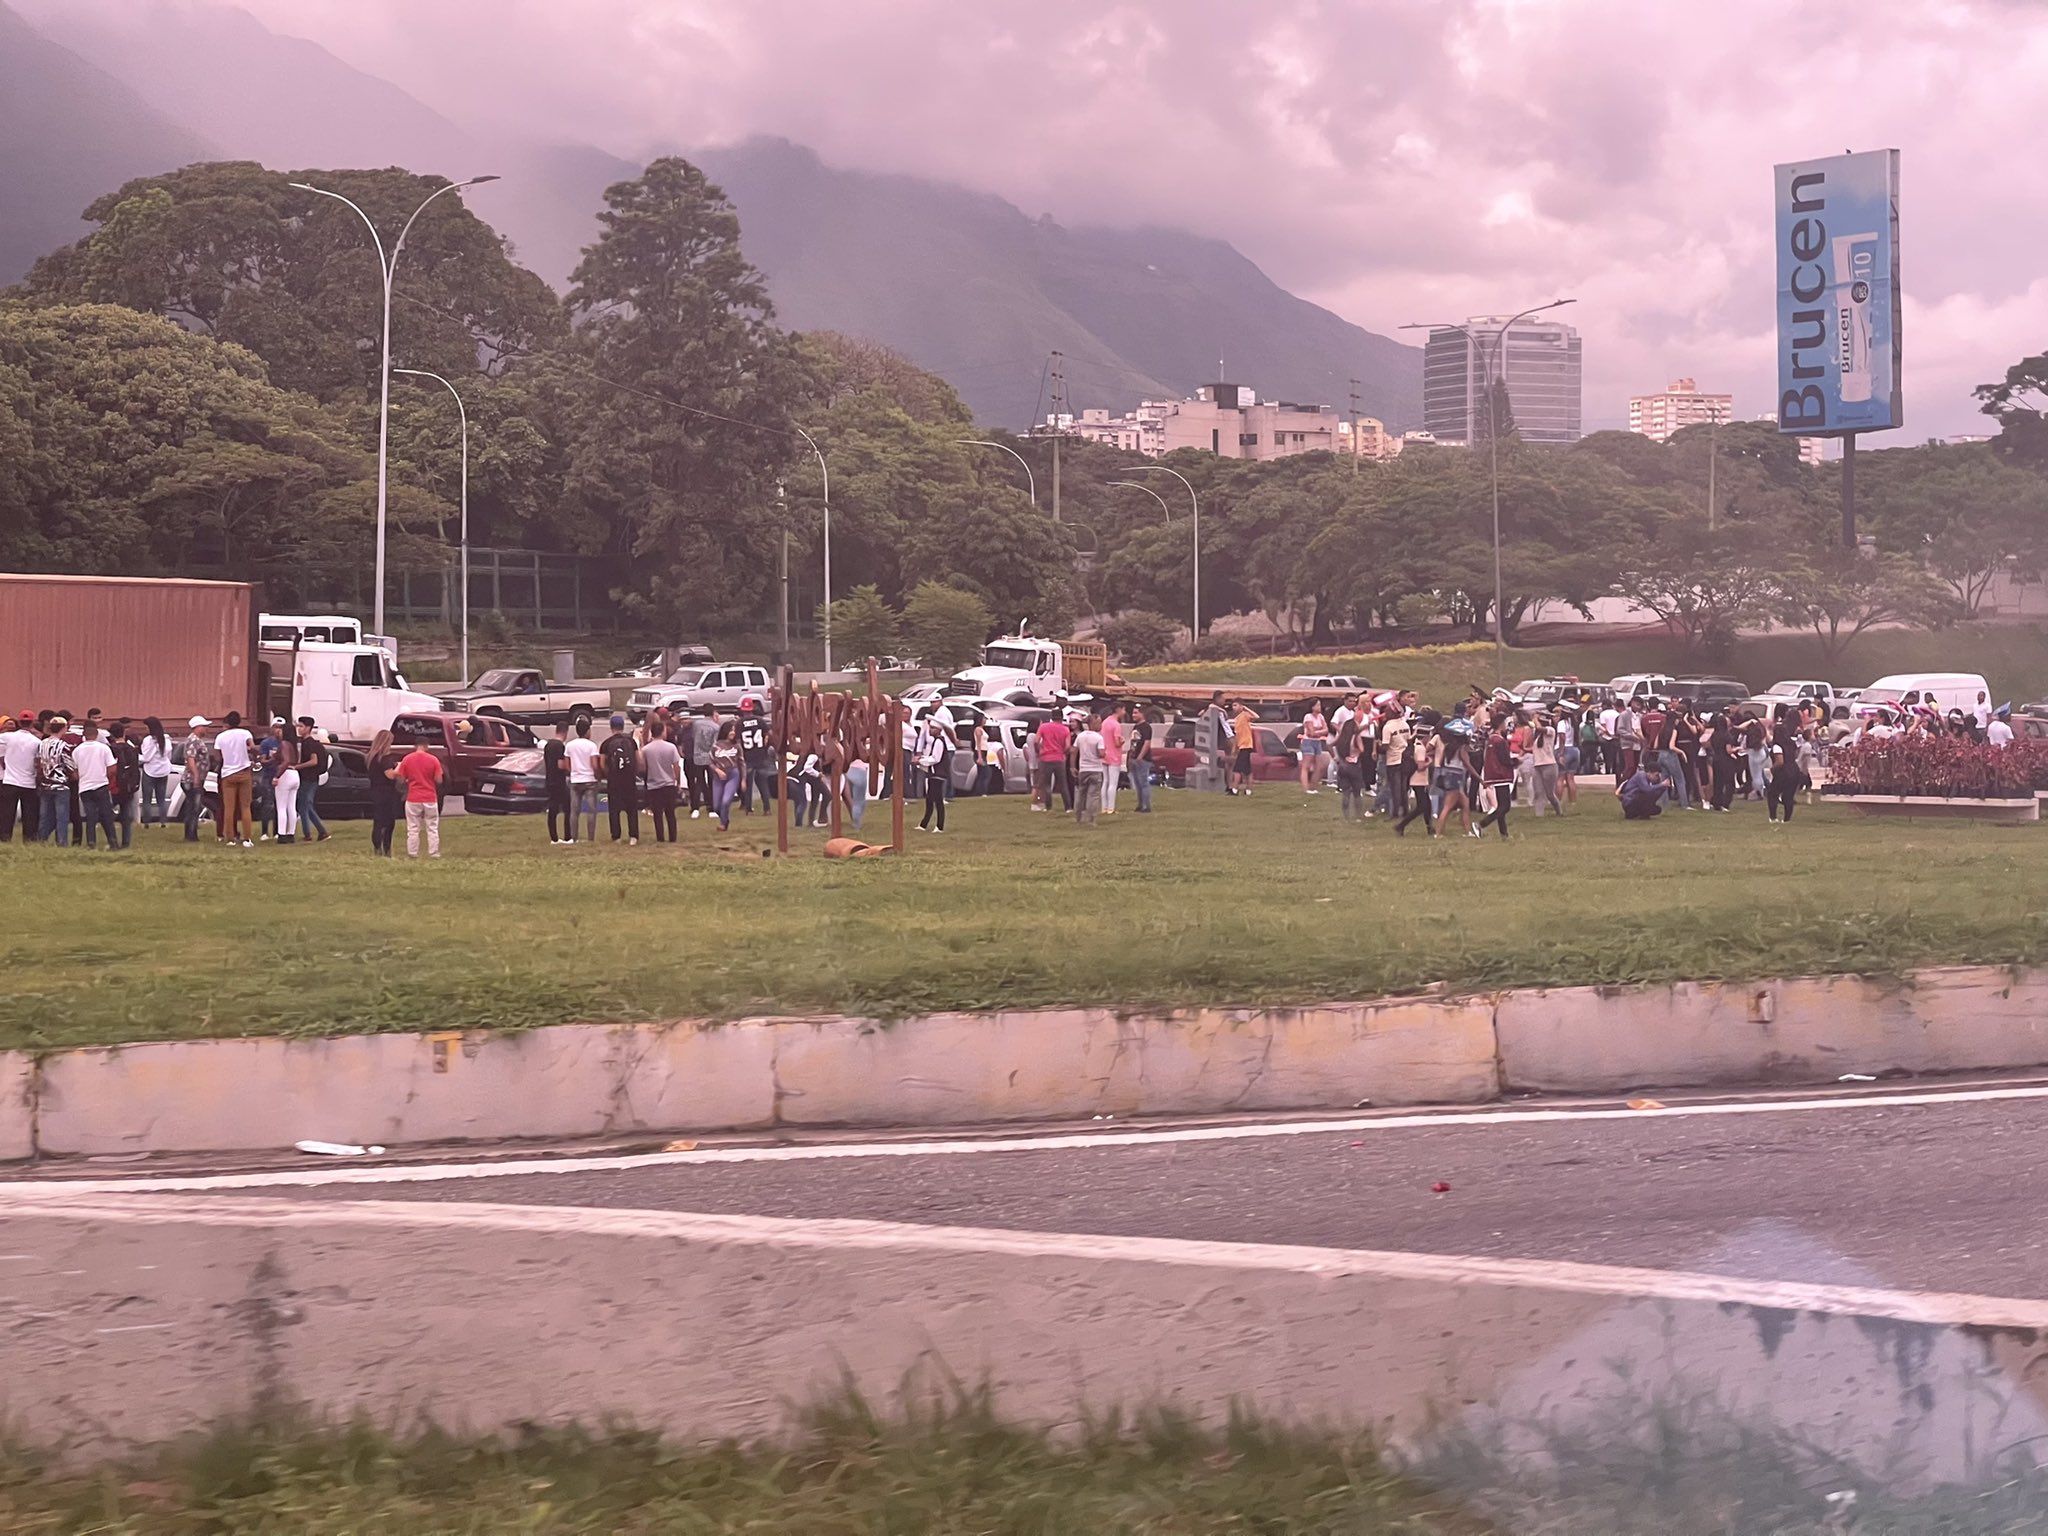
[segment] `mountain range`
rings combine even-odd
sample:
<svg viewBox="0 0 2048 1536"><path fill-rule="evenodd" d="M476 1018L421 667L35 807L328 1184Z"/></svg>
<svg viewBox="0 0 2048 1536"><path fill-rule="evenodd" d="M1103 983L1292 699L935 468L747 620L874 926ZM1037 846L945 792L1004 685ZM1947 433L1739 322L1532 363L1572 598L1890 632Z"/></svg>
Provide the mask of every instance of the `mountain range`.
<svg viewBox="0 0 2048 1536"><path fill-rule="evenodd" d="M1361 411L1397 428L1420 425L1421 351L1367 331L1282 289L1228 243L1175 229L1065 226L963 186L830 166L807 148L761 137L733 145L683 150L727 190L741 216L743 247L765 276L782 323L798 329L831 329L880 340L952 382L983 424L1024 428L1051 405L1050 354L1062 353L1067 406L1126 409L1142 398L1181 398L1222 372L1270 397L1345 407L1356 378ZM471 206L509 238L517 259L560 288L595 230L605 186L636 175L640 165L584 144L508 141L477 134L310 41L278 34L232 6L177 0L122 0L117 9L60 0L0 0L0 125L11 151L0 165L0 283L17 279L37 256L81 234L80 209L124 180L204 158L253 159L279 169L397 164L459 178L490 171L504 179L470 195Z"/></svg>

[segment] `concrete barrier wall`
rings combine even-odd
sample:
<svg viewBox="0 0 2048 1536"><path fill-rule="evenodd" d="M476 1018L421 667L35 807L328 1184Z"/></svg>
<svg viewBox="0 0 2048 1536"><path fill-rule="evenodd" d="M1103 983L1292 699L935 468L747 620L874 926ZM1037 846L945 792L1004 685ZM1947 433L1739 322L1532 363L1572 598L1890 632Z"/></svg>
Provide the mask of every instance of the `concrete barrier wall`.
<svg viewBox="0 0 2048 1536"><path fill-rule="evenodd" d="M2026 1383L2047 1354L2048 1302L1928 1296L1559 1263L647 1212L144 1196L68 1199L57 1189L0 1204L0 1414L17 1434L82 1456L167 1439L226 1416L301 1404L323 1415L481 1431L528 1422L624 1420L684 1438L775 1436L790 1406L831 1395L845 1378L883 1405L918 1371L992 1386L999 1411L1030 1422L1069 1423L1078 1410L1172 1403L1212 1421L1242 1403L1284 1420L1372 1429L1397 1446L1446 1421L1515 1423L1539 1412L1553 1427L1638 1404L1668 1385L1762 1416L1873 1470L1960 1477L2048 1426Z"/></svg>
<svg viewBox="0 0 2048 1536"><path fill-rule="evenodd" d="M949 1126L1009 1121L1483 1102L1511 1089L1591 1092L1728 1083L1831 1082L1843 1075L2048 1066L2048 987L2038 973L1974 966L1887 979L1850 977L1507 992L1497 997L1428 997L1291 1009L1196 1009L1147 1013L1104 1008L933 1015L887 1023L843 1018L547 1028L527 1033L451 1032L312 1040L219 1040L0 1056L0 1158L282 1149L303 1138L381 1145L832 1126Z"/></svg>

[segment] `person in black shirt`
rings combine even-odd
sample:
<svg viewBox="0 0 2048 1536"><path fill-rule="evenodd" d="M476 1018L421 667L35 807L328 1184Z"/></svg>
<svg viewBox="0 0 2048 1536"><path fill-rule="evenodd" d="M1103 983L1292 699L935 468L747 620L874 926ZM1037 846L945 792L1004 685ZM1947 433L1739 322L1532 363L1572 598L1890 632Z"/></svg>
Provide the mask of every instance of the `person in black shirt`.
<svg viewBox="0 0 2048 1536"><path fill-rule="evenodd" d="M753 798L758 788L765 813L774 791L776 778L768 736L768 723L756 700L750 697L740 701L739 736L744 772L740 795L745 814L754 815Z"/></svg>
<svg viewBox="0 0 2048 1536"><path fill-rule="evenodd" d="M311 716L301 716L298 722L297 762L300 778L297 801L299 834L317 833L317 841L327 841L330 834L317 809L317 797L321 782L328 768L329 754Z"/></svg>
<svg viewBox="0 0 2048 1536"><path fill-rule="evenodd" d="M571 803L566 755L568 728L566 720L557 720L553 736L545 744L543 750L548 829L551 846L575 842L574 814Z"/></svg>
<svg viewBox="0 0 2048 1536"><path fill-rule="evenodd" d="M639 824L639 805L638 782L640 772L639 749L631 735L627 733L625 717L616 714L611 717L612 732L600 746L602 768L605 776L611 838L615 842L620 839L622 812L627 820L629 845L637 845Z"/></svg>

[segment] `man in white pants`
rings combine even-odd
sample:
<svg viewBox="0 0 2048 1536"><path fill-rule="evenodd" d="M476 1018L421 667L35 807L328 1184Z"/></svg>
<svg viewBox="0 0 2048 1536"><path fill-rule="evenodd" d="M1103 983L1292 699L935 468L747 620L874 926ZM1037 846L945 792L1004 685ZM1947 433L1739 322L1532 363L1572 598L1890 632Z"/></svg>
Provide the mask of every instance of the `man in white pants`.
<svg viewBox="0 0 2048 1536"><path fill-rule="evenodd" d="M1124 760L1124 738L1127 705L1118 704L1101 723L1100 732L1103 739L1103 773L1102 810L1105 815L1113 814Z"/></svg>
<svg viewBox="0 0 2048 1536"><path fill-rule="evenodd" d="M440 761L421 746L416 746L398 764L399 781L405 786L406 844L409 858L418 859L422 830L426 835L428 857L440 858L440 828L439 797L442 769Z"/></svg>

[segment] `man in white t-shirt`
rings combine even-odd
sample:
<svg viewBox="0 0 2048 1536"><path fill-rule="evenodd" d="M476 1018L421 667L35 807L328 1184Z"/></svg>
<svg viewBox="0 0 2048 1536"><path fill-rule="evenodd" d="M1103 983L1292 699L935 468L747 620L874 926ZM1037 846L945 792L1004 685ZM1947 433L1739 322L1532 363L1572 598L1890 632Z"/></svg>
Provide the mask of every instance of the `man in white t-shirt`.
<svg viewBox="0 0 2048 1536"><path fill-rule="evenodd" d="M113 751L102 737L97 723L88 718L82 728L83 740L72 752L86 846L95 848L97 832L103 828L106 834L106 845L111 852L119 846L117 825L114 817L112 787L115 759Z"/></svg>
<svg viewBox="0 0 2048 1536"><path fill-rule="evenodd" d="M39 816L36 775L36 757L41 738L35 729L33 716L24 716L13 723L6 732L0 732L0 845L11 840L16 822L19 817L24 842L35 841Z"/></svg>
<svg viewBox="0 0 2048 1536"><path fill-rule="evenodd" d="M599 775L602 753L600 747L589 740L590 720L580 715L575 719L575 734L565 749L571 798L570 831L573 842L579 814L583 817L586 828L584 835L586 841L595 842L597 836Z"/></svg>
<svg viewBox="0 0 2048 1536"><path fill-rule="evenodd" d="M219 809L217 836L226 844L240 843L245 848L254 847L253 796L255 743L252 734L243 727L239 712L230 710L225 717L225 729L215 738L214 749L219 759L218 777Z"/></svg>
<svg viewBox="0 0 2048 1536"><path fill-rule="evenodd" d="M1985 729L1988 744L2002 748L2011 745L2014 739L2014 733L2006 718L2001 715L1995 715Z"/></svg>

